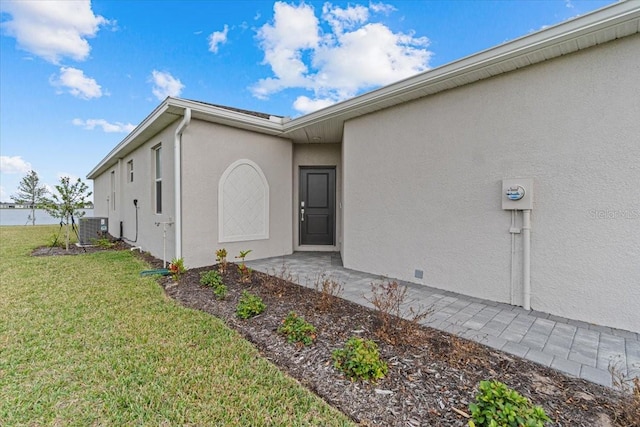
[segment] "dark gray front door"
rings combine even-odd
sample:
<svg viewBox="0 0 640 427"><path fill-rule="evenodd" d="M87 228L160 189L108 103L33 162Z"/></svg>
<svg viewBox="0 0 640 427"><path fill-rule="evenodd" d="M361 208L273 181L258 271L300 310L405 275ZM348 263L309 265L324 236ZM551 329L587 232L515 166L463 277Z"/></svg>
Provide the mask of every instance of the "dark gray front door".
<svg viewBox="0 0 640 427"><path fill-rule="evenodd" d="M335 245L335 168L321 167L300 167L300 203L299 210L300 232L300 245Z"/></svg>

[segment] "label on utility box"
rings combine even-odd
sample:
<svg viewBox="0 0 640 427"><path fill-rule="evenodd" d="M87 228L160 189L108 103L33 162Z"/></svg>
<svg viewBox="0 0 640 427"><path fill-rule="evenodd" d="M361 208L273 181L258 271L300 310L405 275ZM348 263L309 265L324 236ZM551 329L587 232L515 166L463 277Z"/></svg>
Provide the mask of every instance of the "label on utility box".
<svg viewBox="0 0 640 427"><path fill-rule="evenodd" d="M529 178L515 178L513 179L504 179L502 182L502 209L507 210L531 210L533 207L533 179Z"/></svg>
<svg viewBox="0 0 640 427"><path fill-rule="evenodd" d="M523 187L519 186L512 186L514 187L509 187L506 192L507 197L511 200L515 201L519 200L523 198L525 194L525 191Z"/></svg>

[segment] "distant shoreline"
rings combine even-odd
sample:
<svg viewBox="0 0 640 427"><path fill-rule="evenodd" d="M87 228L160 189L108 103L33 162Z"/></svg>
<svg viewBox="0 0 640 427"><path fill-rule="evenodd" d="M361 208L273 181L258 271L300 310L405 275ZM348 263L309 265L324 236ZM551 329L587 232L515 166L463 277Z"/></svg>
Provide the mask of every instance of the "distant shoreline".
<svg viewBox="0 0 640 427"><path fill-rule="evenodd" d="M0 208L0 226L16 226L31 225L31 209L22 207L20 208L5 208ZM41 209L35 209L35 219L36 217L35 225L44 225L59 224L61 220L53 217L45 211ZM82 217L93 217L93 209L81 209L84 214ZM79 222L80 217L74 217L75 223Z"/></svg>
<svg viewBox="0 0 640 427"><path fill-rule="evenodd" d="M28 205L12 203L2 202L0 204L0 209L32 209L32 205ZM91 204L89 205L84 205L86 206L82 209L92 209L95 207ZM41 210L41 208L35 207L35 209L40 210Z"/></svg>

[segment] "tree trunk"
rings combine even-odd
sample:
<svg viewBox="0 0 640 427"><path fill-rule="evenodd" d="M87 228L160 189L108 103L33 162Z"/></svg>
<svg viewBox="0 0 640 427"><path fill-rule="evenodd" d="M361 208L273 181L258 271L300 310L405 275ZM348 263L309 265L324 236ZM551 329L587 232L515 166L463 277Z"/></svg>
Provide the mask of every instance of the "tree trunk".
<svg viewBox="0 0 640 427"><path fill-rule="evenodd" d="M31 217L32 225L35 225L35 205L32 205L31 212Z"/></svg>
<svg viewBox="0 0 640 427"><path fill-rule="evenodd" d="M70 217L66 216L66 249L68 252L69 248L70 235L69 224L69 218Z"/></svg>

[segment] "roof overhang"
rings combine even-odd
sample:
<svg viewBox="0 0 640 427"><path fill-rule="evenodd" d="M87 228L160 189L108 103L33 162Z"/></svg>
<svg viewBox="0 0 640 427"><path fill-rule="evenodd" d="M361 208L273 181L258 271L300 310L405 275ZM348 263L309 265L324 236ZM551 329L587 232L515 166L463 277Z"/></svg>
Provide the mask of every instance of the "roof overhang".
<svg viewBox="0 0 640 427"><path fill-rule="evenodd" d="M638 33L640 29L640 1L625 1L614 4L591 13L528 35L392 84L303 116L284 124L284 135L296 142L341 142L343 125L345 121L396 105L489 78L521 68L565 55L600 44Z"/></svg>
<svg viewBox="0 0 640 427"><path fill-rule="evenodd" d="M261 117L204 103L168 97L137 127L106 156L88 175L88 179L93 179L143 144L150 138L183 116L186 109L191 108L192 118L288 139L295 143L336 143L341 141L345 121L420 98L489 78L640 32L640 1L622 1L586 15L545 29L378 89L292 120L279 117Z"/></svg>
<svg viewBox="0 0 640 427"><path fill-rule="evenodd" d="M138 148L155 135L184 116L185 109L190 108L192 112L192 119L196 119L261 133L280 136L282 132L282 117L271 116L267 119L220 107L183 99L168 97L127 136L115 147L104 158L87 176L88 179L94 179L115 164L118 160L123 158Z"/></svg>

